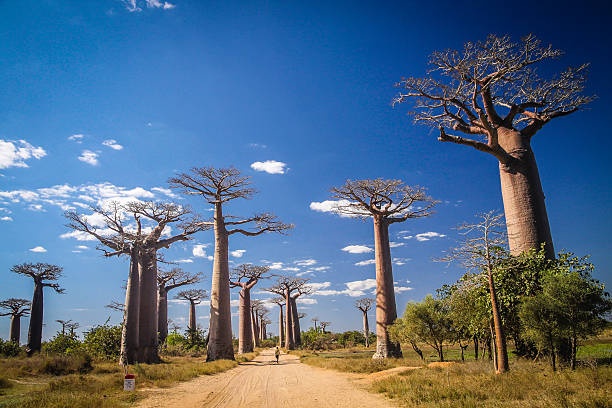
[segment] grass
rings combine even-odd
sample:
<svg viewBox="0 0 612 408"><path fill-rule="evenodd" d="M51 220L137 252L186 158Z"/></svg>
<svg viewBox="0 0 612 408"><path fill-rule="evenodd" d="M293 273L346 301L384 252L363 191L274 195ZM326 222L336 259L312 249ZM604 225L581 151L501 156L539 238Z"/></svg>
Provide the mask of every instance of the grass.
<svg viewBox="0 0 612 408"><path fill-rule="evenodd" d="M241 362L252 360L259 353L255 353L239 356L235 360L220 360L212 362L204 362L202 358L190 357L163 357L163 362L159 364L137 364L130 367L130 372L136 375L137 393L123 392L123 371L115 361L92 361L90 370L80 370L83 362L71 357L46 357L41 355L30 357L0 358L0 408L57 408L61 407L80 408L100 407L106 408L126 407L147 395L145 390L154 387L169 387L180 381L186 381L202 375L210 375L222 372L237 366Z"/></svg>

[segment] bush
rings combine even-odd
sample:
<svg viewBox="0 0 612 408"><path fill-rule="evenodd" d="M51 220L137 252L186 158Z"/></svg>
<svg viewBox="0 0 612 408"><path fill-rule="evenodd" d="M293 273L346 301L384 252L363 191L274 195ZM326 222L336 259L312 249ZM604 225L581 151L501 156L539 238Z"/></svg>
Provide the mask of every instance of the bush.
<svg viewBox="0 0 612 408"><path fill-rule="evenodd" d="M260 343L260 347L264 348L268 348L275 347L278 345L278 337L274 338L273 338L262 340Z"/></svg>
<svg viewBox="0 0 612 408"><path fill-rule="evenodd" d="M76 351L80 350L82 345L75 334L67 334L57 333L52 339L44 343L42 349L45 353L52 354L69 354Z"/></svg>
<svg viewBox="0 0 612 408"><path fill-rule="evenodd" d="M76 353L70 356L57 355L45 358L44 362L40 368L40 373L45 374L58 375L64 375L74 373L79 373L83 374L92 370L92 357L88 354L84 352Z"/></svg>
<svg viewBox="0 0 612 408"><path fill-rule="evenodd" d="M116 326L99 325L86 332L83 343L84 348L90 353L95 356L112 359L119 357L121 346L121 331L122 329L120 325Z"/></svg>
<svg viewBox="0 0 612 408"><path fill-rule="evenodd" d="M311 328L307 331L302 333L302 348L306 349L317 350L329 350L337 347L338 343L338 335L331 333L324 333L321 331Z"/></svg>
<svg viewBox="0 0 612 408"><path fill-rule="evenodd" d="M21 348L18 343L9 341L4 341L0 338L0 355L2 355L8 357L13 357L18 356L21 352Z"/></svg>

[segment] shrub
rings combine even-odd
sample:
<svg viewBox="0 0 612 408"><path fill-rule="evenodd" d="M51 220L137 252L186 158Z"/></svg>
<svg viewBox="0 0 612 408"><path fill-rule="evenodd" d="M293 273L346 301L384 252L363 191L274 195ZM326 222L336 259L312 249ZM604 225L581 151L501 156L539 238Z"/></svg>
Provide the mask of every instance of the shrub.
<svg viewBox="0 0 612 408"><path fill-rule="evenodd" d="M75 334L67 334L57 333L52 339L44 343L42 348L45 353L52 354L68 354L77 351L81 349L81 343Z"/></svg>
<svg viewBox="0 0 612 408"><path fill-rule="evenodd" d="M46 358L40 368L40 373L45 374L58 375L64 375L78 372L82 374L86 373L92 370L92 357L88 354L84 352L80 352L69 356L55 355Z"/></svg>
<svg viewBox="0 0 612 408"><path fill-rule="evenodd" d="M119 357L121 346L121 325L115 326L99 325L86 332L83 343L85 349L94 356L112 359Z"/></svg>
<svg viewBox="0 0 612 408"><path fill-rule="evenodd" d="M4 341L0 338L0 355L2 355L8 357L14 357L20 354L21 350L21 348L18 343L9 341Z"/></svg>

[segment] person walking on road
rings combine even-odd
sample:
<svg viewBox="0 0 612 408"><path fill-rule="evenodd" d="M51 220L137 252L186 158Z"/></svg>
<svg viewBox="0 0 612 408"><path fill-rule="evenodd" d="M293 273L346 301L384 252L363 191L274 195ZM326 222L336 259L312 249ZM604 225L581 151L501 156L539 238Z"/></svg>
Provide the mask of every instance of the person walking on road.
<svg viewBox="0 0 612 408"><path fill-rule="evenodd" d="M280 351L278 345L275 350L275 353L276 363L279 364Z"/></svg>

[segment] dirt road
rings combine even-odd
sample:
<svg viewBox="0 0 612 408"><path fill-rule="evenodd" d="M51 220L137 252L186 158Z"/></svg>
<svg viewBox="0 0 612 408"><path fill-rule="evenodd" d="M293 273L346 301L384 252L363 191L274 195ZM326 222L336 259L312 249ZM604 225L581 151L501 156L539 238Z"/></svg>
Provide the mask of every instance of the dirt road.
<svg viewBox="0 0 612 408"><path fill-rule="evenodd" d="M340 373L316 368L300 363L297 356L282 354L279 366L274 362L274 353L271 349L265 351L254 360L226 372L212 376L203 376L171 388L156 391L148 398L139 403L138 407L145 408L162 407L166 408L237 407L262 408L351 407L388 408L394 406L381 396L362 390L346 376Z"/></svg>

